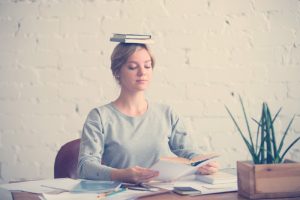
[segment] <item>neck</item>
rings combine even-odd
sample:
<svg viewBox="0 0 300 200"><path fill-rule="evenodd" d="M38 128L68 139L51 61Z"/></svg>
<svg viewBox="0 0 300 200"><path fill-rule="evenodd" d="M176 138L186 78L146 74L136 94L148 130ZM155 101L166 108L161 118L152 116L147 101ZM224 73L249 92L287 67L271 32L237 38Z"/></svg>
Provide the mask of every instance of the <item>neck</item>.
<svg viewBox="0 0 300 200"><path fill-rule="evenodd" d="M130 116L136 116L141 115L147 111L148 105L144 95L144 92L140 92L132 94L129 94L121 91L120 96L114 101L114 105L123 113Z"/></svg>

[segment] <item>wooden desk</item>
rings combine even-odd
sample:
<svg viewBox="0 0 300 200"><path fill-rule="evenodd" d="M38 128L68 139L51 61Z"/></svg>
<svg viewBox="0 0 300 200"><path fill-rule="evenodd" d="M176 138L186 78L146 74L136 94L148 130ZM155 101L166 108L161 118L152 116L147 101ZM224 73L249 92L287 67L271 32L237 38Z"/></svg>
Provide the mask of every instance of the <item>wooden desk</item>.
<svg viewBox="0 0 300 200"><path fill-rule="evenodd" d="M238 195L237 192L231 192L225 193L213 194L198 196L191 197L189 196L182 196L169 192L171 193L162 194L149 197L140 198L140 199L147 200L158 200L156 199L163 200L246 200L246 198L244 198ZM26 192L12 192L13 199L16 200L39 200L38 195ZM300 200L300 196L295 198L281 198L275 200Z"/></svg>
<svg viewBox="0 0 300 200"><path fill-rule="evenodd" d="M156 199L163 200L188 200L234 200L244 200L246 199L239 196L238 196L236 192L224 193L219 194L215 194L199 196L192 197L186 196L182 196L169 192L171 193L157 195L153 196L140 198L140 199L147 200L158 200ZM14 200L40 200L36 194L24 192L13 192L12 195Z"/></svg>

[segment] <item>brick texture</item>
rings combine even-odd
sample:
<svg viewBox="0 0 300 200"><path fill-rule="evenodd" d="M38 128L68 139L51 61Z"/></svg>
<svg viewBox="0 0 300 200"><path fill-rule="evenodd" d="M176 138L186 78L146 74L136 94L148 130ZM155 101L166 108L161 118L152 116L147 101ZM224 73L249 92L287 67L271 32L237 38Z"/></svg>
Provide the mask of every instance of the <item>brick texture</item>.
<svg viewBox="0 0 300 200"><path fill-rule="evenodd" d="M242 120L242 115L238 99L239 93L243 98L250 117L259 118L262 102L267 100L274 114L281 106L283 109L276 126L279 138L293 115L297 115L286 143L300 136L300 0L207 0L201 1L147 0L143 1L129 0L112 1L108 0L75 0L71 1L29 0L1 0L0 5L0 182L28 179L49 178L53 177L53 165L56 153L62 144L79 137L86 116L93 107L107 103L117 97L119 90L110 72L110 55L115 44L108 41L111 34L116 32L131 33L150 33L156 42L152 47L157 63L154 73L154 80L147 94L150 100L171 104L181 115L197 146L204 152L216 151L221 154L220 162L222 167L235 167L236 160L245 160L250 158L243 143L225 109L224 103ZM300 162L300 142L290 152L288 157Z"/></svg>

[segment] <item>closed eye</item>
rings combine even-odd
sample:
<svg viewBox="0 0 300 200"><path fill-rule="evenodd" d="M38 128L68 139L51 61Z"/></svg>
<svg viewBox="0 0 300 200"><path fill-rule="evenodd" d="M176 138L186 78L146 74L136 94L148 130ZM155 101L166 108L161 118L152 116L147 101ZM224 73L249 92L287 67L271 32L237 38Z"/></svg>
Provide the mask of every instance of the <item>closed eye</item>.
<svg viewBox="0 0 300 200"><path fill-rule="evenodd" d="M136 65L130 65L127 67L131 70L133 70L137 69L138 66Z"/></svg>

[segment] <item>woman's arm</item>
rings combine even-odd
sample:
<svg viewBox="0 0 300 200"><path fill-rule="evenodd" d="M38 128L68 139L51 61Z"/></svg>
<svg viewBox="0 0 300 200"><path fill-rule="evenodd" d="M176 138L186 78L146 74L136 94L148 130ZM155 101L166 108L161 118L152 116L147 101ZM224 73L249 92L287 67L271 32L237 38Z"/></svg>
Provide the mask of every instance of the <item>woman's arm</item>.
<svg viewBox="0 0 300 200"><path fill-rule="evenodd" d="M105 139L105 135L104 133L100 115L97 109L93 109L88 115L83 128L81 139L79 155L78 162L78 174L80 178L88 179L105 180L111 180L111 172L113 168L103 165L102 164L102 156L104 149Z"/></svg>
<svg viewBox="0 0 300 200"><path fill-rule="evenodd" d="M169 140L169 144L171 151L177 155L177 156L186 158L192 160L198 160L205 157L205 155L199 154L201 153L193 148L194 145L191 139L191 137L186 130L183 123L179 117L178 115L171 111L170 111L172 130L171 136ZM203 166L199 167L198 171L202 174L208 174L215 173L219 168L219 163L215 161L212 161L207 164Z"/></svg>
<svg viewBox="0 0 300 200"><path fill-rule="evenodd" d="M170 121L171 129L172 130L169 137L169 146L171 151L178 156L184 158L191 159L196 156L200 154L200 152L194 148L194 145L191 139L191 138L190 134L186 131L184 124L178 114L174 112L170 107L168 111L169 112L168 116Z"/></svg>

